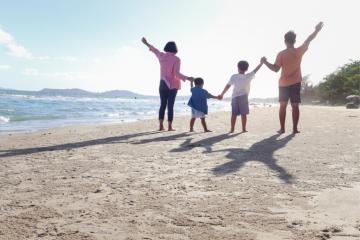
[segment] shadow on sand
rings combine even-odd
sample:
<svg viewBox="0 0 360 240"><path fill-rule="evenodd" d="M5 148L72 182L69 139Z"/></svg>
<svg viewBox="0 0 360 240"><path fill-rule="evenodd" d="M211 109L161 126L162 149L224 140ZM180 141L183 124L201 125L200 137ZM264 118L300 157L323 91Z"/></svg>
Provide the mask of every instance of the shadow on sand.
<svg viewBox="0 0 360 240"><path fill-rule="evenodd" d="M277 134L253 144L249 149L233 148L216 151L214 152L227 152L226 158L232 160L223 164L212 169L213 173L218 176L229 174L238 171L243 167L246 162L255 161L262 162L273 171L277 172L279 178L286 183L291 184L292 182L293 176L290 174L282 167L275 162L277 161L274 157L274 152L284 147L295 135L289 135L283 138L279 139L280 134Z"/></svg>
<svg viewBox="0 0 360 240"><path fill-rule="evenodd" d="M262 162L273 171L277 172L279 178L288 184L292 183L293 176L290 174L282 167L275 162L277 161L273 156L276 151L284 147L295 135L289 135L280 139L281 134L277 134L253 144L249 149L236 148L232 148L214 151L212 149L213 145L225 140L235 137L242 133L238 133L236 134L223 134L192 142L192 138L187 139L177 148L171 150L170 152L185 152L197 147L204 148L204 153L227 152L226 158L230 159L231 161L216 167L212 170L215 175L219 176L229 174L240 170L246 162L255 161Z"/></svg>
<svg viewBox="0 0 360 240"><path fill-rule="evenodd" d="M69 150L79 148L96 145L103 144L111 144L120 143L125 141L136 137L147 136L160 133L157 131L151 131L149 132L144 132L132 134L111 137L91 140L79 142L68 143L57 145L43 147L25 148L26 149L2 150L0 152L0 158L9 157L13 156L24 155L43 152L58 151L65 150Z"/></svg>
<svg viewBox="0 0 360 240"><path fill-rule="evenodd" d="M170 152L183 152L188 151L195 147L200 147L204 148L204 153L208 153L212 152L212 149L213 145L225 140L236 137L237 136L241 134L241 133L234 134L230 134L226 133L227 134L222 134L215 136L199 140L199 141L192 142L193 139L191 138L186 139L179 147L171 150Z"/></svg>
<svg viewBox="0 0 360 240"><path fill-rule="evenodd" d="M188 138L177 148L170 150L170 152L182 152L189 151L195 147L200 147L204 148L204 153L227 152L226 158L232 160L214 168L212 170L214 174L219 176L224 175L238 171L246 162L255 161L261 162L277 173L279 178L287 183L291 183L293 177L282 167L277 164L274 156L274 152L284 147L295 135L289 135L283 138L279 139L280 134L277 134L256 143L252 145L249 149L235 148L230 148L221 150L213 151L213 145L225 140L238 136L240 133L236 134L223 134L192 142L192 138ZM0 158L44 152L67 150L102 144L113 144L125 142L136 145L139 144L144 144L152 142L163 142L180 139L185 137L189 137L188 133L182 133L178 134L138 140L130 140L133 138L144 136L148 136L160 133L157 131L151 131L138 133L92 140L55 145L51 146L9 150L0 150Z"/></svg>
<svg viewBox="0 0 360 240"><path fill-rule="evenodd" d="M172 141L183 138L184 137L188 136L188 133L181 133L177 134L174 134L165 136L161 136L153 138L142 139L137 141L132 141L129 143L136 145L145 144L153 142L163 142Z"/></svg>

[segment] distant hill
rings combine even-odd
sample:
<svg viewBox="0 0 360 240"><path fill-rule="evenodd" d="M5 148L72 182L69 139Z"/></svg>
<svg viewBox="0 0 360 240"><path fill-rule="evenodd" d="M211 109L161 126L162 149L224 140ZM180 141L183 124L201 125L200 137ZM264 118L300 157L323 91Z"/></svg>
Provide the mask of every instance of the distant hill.
<svg viewBox="0 0 360 240"><path fill-rule="evenodd" d="M38 92L39 95L54 96L62 96L81 97L92 97L97 94L95 93L94 93L80 89L75 88L73 89L50 89L46 88L39 91Z"/></svg>
<svg viewBox="0 0 360 240"><path fill-rule="evenodd" d="M52 89L46 88L39 91L32 91L16 90L10 89L0 88L0 94L21 95L44 96L54 96L77 97L92 97L97 98L95 97L112 98L153 98L154 96L143 95L139 94L126 90L115 90L97 93L75 88L73 89Z"/></svg>
<svg viewBox="0 0 360 240"><path fill-rule="evenodd" d="M113 91L108 91L98 94L102 97L107 97L111 98L116 97L123 97L130 98L139 97L137 98L146 97L150 97L148 96L141 95L127 90L111 90Z"/></svg>
<svg viewBox="0 0 360 240"><path fill-rule="evenodd" d="M18 95L41 96L53 96L76 97L99 98L140 98L138 99L145 98L158 98L158 96L143 95L126 90L114 90L96 93L76 88L70 89L54 89L46 88L39 91L29 91L8 89L0 87L0 94ZM253 98L249 100L254 103L276 103L278 98ZM176 101L185 101L185 102L189 100L190 96L178 96ZM232 98L224 98L228 101Z"/></svg>

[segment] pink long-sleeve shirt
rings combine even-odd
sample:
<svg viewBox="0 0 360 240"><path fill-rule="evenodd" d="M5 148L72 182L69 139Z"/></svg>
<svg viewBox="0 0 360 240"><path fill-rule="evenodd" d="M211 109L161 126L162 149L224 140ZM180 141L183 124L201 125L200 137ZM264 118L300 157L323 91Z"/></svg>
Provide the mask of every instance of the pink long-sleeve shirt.
<svg viewBox="0 0 360 240"><path fill-rule="evenodd" d="M155 54L158 59L160 63L160 79L165 81L165 82L170 89L179 89L181 88L181 84L180 80L181 80L185 81L188 77L180 73L180 67L181 61L174 53L166 52L160 52L159 50L152 46L150 46L149 49L151 51Z"/></svg>

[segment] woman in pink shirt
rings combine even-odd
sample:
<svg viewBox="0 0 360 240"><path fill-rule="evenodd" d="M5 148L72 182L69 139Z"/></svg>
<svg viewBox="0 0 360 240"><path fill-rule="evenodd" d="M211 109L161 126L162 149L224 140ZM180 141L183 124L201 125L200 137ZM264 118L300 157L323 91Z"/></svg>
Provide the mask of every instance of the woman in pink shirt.
<svg viewBox="0 0 360 240"><path fill-rule="evenodd" d="M165 113L166 107L168 108L168 130L170 131L175 130L172 128L173 114L173 109L177 92L181 88L181 84L180 80L187 80L191 81L194 79L192 77L188 77L180 73L180 65L181 61L176 55L177 51L177 47L175 42L168 42L164 48L164 52L160 51L150 44L149 44L145 38L142 38L142 42L155 54L158 59L160 63L160 83L159 90L161 103L159 111L159 129L160 131L164 130L163 122Z"/></svg>

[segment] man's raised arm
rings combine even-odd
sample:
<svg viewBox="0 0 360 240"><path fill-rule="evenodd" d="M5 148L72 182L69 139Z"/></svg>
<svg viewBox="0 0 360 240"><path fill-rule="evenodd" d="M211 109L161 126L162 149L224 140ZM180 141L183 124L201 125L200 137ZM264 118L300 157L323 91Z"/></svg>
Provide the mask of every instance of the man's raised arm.
<svg viewBox="0 0 360 240"><path fill-rule="evenodd" d="M308 47L311 41L315 38L322 28L323 26L323 22L319 22L316 26L314 32L308 36L308 37L305 41L303 45L307 47Z"/></svg>

